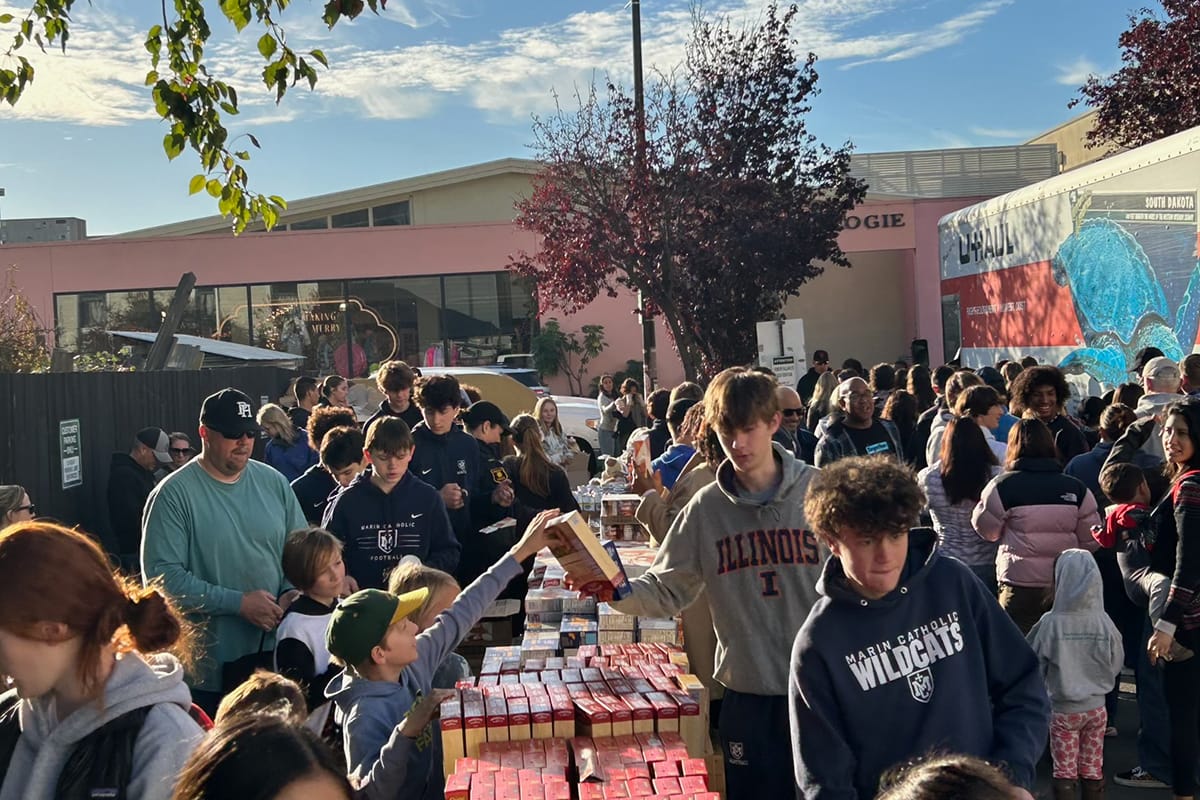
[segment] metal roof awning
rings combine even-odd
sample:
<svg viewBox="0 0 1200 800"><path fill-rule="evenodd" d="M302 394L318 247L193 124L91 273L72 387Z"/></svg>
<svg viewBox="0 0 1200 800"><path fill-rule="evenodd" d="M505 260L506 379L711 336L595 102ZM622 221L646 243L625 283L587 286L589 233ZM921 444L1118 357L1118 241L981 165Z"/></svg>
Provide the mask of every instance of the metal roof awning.
<svg viewBox="0 0 1200 800"><path fill-rule="evenodd" d="M304 356L241 344L185 334L175 334L174 339L177 344L192 348L203 354L203 362L200 368L209 368L244 365L248 363L263 366L276 366L291 369L300 369L306 360ZM152 332L132 331L106 331L109 335L147 344L153 344L157 334Z"/></svg>

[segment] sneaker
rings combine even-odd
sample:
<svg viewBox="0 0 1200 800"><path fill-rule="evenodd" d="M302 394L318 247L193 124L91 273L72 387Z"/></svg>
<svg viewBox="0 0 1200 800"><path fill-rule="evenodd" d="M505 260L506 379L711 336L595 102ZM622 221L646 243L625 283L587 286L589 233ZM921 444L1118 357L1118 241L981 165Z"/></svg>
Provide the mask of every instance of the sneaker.
<svg viewBox="0 0 1200 800"><path fill-rule="evenodd" d="M1105 731L1104 736L1106 738L1113 738L1118 736L1118 729L1114 726L1108 726Z"/></svg>
<svg viewBox="0 0 1200 800"><path fill-rule="evenodd" d="M1114 775L1113 779L1116 784L1129 787L1152 789L1164 789L1171 788L1168 784L1156 778L1139 766L1135 766L1131 770Z"/></svg>

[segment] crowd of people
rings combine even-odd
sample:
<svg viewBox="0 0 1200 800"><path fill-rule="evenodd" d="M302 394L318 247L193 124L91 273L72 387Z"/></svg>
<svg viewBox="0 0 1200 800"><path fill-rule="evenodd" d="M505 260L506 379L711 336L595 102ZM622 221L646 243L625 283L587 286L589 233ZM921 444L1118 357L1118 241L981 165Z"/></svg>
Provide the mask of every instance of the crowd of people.
<svg viewBox="0 0 1200 800"><path fill-rule="evenodd" d="M796 386L781 385L766 368L727 368L705 387L689 382L642 397L637 381L601 377L597 400L603 473L631 472L639 521L658 548L652 565L613 606L623 614L681 617L690 664L712 692L728 797L873 798L1032 797L1038 763L1049 744L1055 798L1103 796L1103 750L1123 665L1136 670L1140 761L1114 779L1194 797L1200 732L1200 427L1200 355L1176 364L1149 349L1138 355L1135 379L1101 398L1074 398L1058 369L1029 360L975 368L847 362L836 372L822 350ZM383 402L363 425L348 405L344 378L295 380L293 407L256 404L234 387L206 397L200 407L198 452L187 436L151 428L139 431L129 452L114 455L108 495L117 552L105 554L91 537L42 520L21 486L0 486L0 667L14 688L0 697L0 799L115 796L143 798L440 798L443 778L434 721L442 695L470 672L456 649L492 600L522 596L533 556L552 539L547 522L578 507L564 468L573 454L550 397L512 419L472 388L395 360L377 373Z"/></svg>

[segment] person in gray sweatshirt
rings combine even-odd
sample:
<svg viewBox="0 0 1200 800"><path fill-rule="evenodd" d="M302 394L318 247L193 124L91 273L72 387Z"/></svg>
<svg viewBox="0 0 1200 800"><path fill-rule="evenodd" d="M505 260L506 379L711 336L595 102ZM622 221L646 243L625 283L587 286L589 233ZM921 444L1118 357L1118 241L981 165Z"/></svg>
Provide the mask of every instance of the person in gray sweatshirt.
<svg viewBox="0 0 1200 800"><path fill-rule="evenodd" d="M191 698L179 660L161 651L174 646L186 649L188 640L173 609L157 588L135 588L114 578L105 554L87 535L51 524L32 522L11 526L0 533L0 672L9 676L16 687L0 696L0 800L50 800L98 797L125 797L138 800L166 800L172 796L175 779L203 732L189 714Z"/></svg>
<svg viewBox="0 0 1200 800"><path fill-rule="evenodd" d="M1084 799L1102 797L1104 786L1103 764L1104 734L1108 723L1105 699L1122 667L1124 654L1121 635L1104 610L1102 580L1092 554L1082 549L1069 549L1060 554L1056 562L1053 606L1031 629L1027 638L1038 657L1052 705L1050 740L1053 763L1053 791L1055 800L1074 799L1081 779Z"/></svg>
<svg viewBox="0 0 1200 800"><path fill-rule="evenodd" d="M719 721L729 799L794 796L787 695L790 646L818 595L815 588L825 554L806 525L802 504L808 483L817 472L771 441L781 422L775 382L764 374L733 367L717 375L705 394L705 420L716 432L726 459L717 469L717 481L699 490L671 525L650 569L631 582L631 595L611 605L621 613L660 617L678 615L706 591L716 636L715 677L726 689Z"/></svg>

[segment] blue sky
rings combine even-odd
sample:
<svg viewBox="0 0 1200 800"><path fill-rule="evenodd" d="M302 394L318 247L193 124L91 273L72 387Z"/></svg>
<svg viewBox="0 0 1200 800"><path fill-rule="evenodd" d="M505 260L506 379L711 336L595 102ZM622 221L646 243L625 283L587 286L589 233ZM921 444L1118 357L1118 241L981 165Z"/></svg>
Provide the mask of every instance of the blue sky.
<svg viewBox="0 0 1200 800"><path fill-rule="evenodd" d="M252 27L239 36L221 20L214 0L210 68L238 85L244 113L229 121L232 133L253 132L263 145L248 166L253 189L294 199L506 157L530 157L530 116L553 108L552 91L564 96L606 73L630 83L629 11L620 0L391 0L379 18L369 13L327 32L319 21L322 0L295 0L280 19L295 50L322 47L332 62L313 93L294 88L279 107L256 79L261 67ZM818 53L821 91L809 122L815 135L833 145L850 139L861 152L1019 143L1076 115L1065 107L1088 72L1106 73L1120 65L1116 41L1136 0L802 0L793 32L801 47ZM150 65L141 42L159 4L138 0L78 0L68 52L29 53L40 76L15 109L0 105L0 213L5 217L79 216L87 220L90 234L113 233L216 213L211 197L187 195L188 178L200 170L190 150L170 164L160 148L165 126L156 118L143 78ZM666 69L678 63L689 26L690 0L642 0L643 35L646 64ZM760 17L765 0L706 0L706 12L748 22ZM0 12L18 13L23 0L0 0ZM0 41L8 42L13 26L3 27Z"/></svg>

